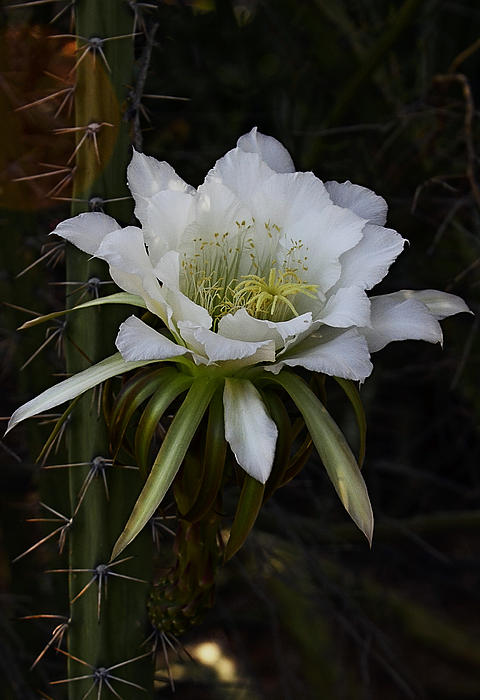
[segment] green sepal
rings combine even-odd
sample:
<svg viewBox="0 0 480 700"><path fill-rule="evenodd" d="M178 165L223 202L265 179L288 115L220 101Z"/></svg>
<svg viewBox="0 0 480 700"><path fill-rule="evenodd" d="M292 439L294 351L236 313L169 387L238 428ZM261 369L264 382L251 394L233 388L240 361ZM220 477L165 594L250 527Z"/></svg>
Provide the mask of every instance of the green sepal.
<svg viewBox="0 0 480 700"><path fill-rule="evenodd" d="M343 378L333 377L342 388L350 401L354 410L359 431L360 440L358 462L360 469L362 468L365 459L366 445L367 421L362 401L357 386L353 381L344 379Z"/></svg>
<svg viewBox="0 0 480 700"><path fill-rule="evenodd" d="M198 485L197 497L191 508L181 517L191 522L201 521L210 511L216 502L222 481L227 451L227 444L225 439L222 391L218 391L214 396L210 404L203 460L203 479Z"/></svg>
<svg viewBox="0 0 480 700"><path fill-rule="evenodd" d="M196 456L193 446L185 456L183 464L175 480L173 488L174 496L179 513L182 518L184 513L188 512L196 500L203 480L204 470L204 464L202 460Z"/></svg>
<svg viewBox="0 0 480 700"><path fill-rule="evenodd" d="M169 379L179 373L173 367L161 367L160 369L144 372L131 378L122 388L116 399L109 423L110 439L113 458L115 458L122 444L127 427L136 409L158 389L159 385L169 381Z"/></svg>
<svg viewBox="0 0 480 700"><path fill-rule="evenodd" d="M307 435L299 448L291 458L287 471L286 471L281 485L283 486L297 476L304 467L309 458L313 448L313 442L311 437L307 430Z"/></svg>
<svg viewBox="0 0 480 700"><path fill-rule="evenodd" d="M139 533L148 521L162 501L178 471L197 428L217 388L218 382L202 378L194 381L191 386L188 393L176 414L166 434L146 482L139 496L127 523L123 531L114 546L111 557L113 561Z"/></svg>
<svg viewBox="0 0 480 700"><path fill-rule="evenodd" d="M143 299L139 296L124 292L120 292L106 296L97 298L70 308L54 312L31 319L27 321L18 328L18 330L24 330L64 315L77 310L105 304L122 304L135 306L143 308L147 308Z"/></svg>
<svg viewBox="0 0 480 700"><path fill-rule="evenodd" d="M72 400L64 412L56 422L53 429L42 448L36 460L38 463L45 459L46 460L53 444L65 423L68 419L80 396L78 396Z"/></svg>
<svg viewBox="0 0 480 700"><path fill-rule="evenodd" d="M12 415L7 427L7 433L20 422L75 398L110 378L156 362L157 360L125 361L119 352L87 368L48 388L40 394L18 408Z"/></svg>
<svg viewBox="0 0 480 700"><path fill-rule="evenodd" d="M269 411L271 417L277 426L278 430L278 434L275 451L275 455L271 472L266 483L265 496L267 500L284 482L285 476L290 464L290 454L293 440L292 425L284 404L278 395L273 392L262 392L262 397Z"/></svg>
<svg viewBox="0 0 480 700"><path fill-rule="evenodd" d="M342 503L354 521L367 538L371 546L373 531L373 515L366 487L359 468L343 434L321 402L308 386L303 379L293 373L283 370L279 375L270 377L268 381L278 384L283 387L290 396L300 411L320 457Z"/></svg>
<svg viewBox="0 0 480 700"><path fill-rule="evenodd" d="M224 558L227 562L243 545L255 522L263 501L265 485L250 476L246 474L243 484L230 534L225 550Z"/></svg>
<svg viewBox="0 0 480 700"><path fill-rule="evenodd" d="M172 368L172 374L168 381L157 389L147 404L139 421L135 436L135 456L138 465L145 478L148 472L150 448L155 431L161 418L166 410L176 398L190 387L193 381L193 377L182 373Z"/></svg>

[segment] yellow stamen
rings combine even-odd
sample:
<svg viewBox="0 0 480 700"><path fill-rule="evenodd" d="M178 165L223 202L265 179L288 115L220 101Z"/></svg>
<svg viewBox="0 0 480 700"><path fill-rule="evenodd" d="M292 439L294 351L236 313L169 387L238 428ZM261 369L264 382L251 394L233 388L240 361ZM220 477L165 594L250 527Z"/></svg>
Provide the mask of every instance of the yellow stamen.
<svg viewBox="0 0 480 700"><path fill-rule="evenodd" d="M298 294L302 294L312 298L316 298L317 285L304 283L293 270L279 270L272 267L267 278L252 274L245 276L241 282L237 284L233 290L230 312L244 307L250 315L260 319L268 319L276 321L286 320L290 315L299 316L290 298Z"/></svg>

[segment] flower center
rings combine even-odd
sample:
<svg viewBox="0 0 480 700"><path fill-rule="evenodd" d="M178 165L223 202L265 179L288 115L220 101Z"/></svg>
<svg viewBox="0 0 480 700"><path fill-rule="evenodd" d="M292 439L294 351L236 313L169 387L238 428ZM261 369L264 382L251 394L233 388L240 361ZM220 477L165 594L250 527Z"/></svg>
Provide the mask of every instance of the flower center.
<svg viewBox="0 0 480 700"><path fill-rule="evenodd" d="M259 319L281 321L298 315L292 300L299 293L315 299L317 286L303 282L297 275L295 270L271 268L267 278L252 274L246 276L234 287L231 302L233 309L245 308L250 315Z"/></svg>
<svg viewBox="0 0 480 700"><path fill-rule="evenodd" d="M304 282L298 272L308 271L302 241L292 241L288 251L282 251L281 264L277 263L276 255L281 231L277 225L265 224L267 238L262 243L260 252L252 230L255 226L254 220L251 225L236 222L238 229L233 237L229 232L214 234L207 239L200 237L192 239L193 249L184 253L182 264L182 291L192 300L207 310L212 318L215 330L221 317L244 308L254 318L278 322L288 320L298 315L295 305L295 297L300 294L313 298L317 296L317 285Z"/></svg>

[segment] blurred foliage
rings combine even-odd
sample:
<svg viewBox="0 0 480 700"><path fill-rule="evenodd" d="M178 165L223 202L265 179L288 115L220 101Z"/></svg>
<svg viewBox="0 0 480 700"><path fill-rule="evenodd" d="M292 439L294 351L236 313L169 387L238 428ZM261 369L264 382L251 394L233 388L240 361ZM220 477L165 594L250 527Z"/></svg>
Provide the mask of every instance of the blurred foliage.
<svg viewBox="0 0 480 700"><path fill-rule="evenodd" d="M479 391L480 198L478 181L480 76L479 6L472 0L439 1L329 0L153 0L142 7L140 29L156 30L139 118L145 152L172 163L184 180L199 185L208 167L254 125L287 145L299 169L312 169L321 179L351 180L384 195L390 206L389 223L411 242L378 291L433 287L462 295L478 317L459 316L445 322L445 349L416 342L393 344L376 356L374 373L362 389L369 427L365 473L378 523L371 553L343 513L318 461L313 458L299 477L267 504L243 553L223 570L215 607L204 623L183 640L197 662L171 660L178 699L226 698L250 700L277 698L472 700L480 696L480 668L475 614L479 601ZM60 2L13 10L5 4L1 11L0 100L2 112L0 167L2 256L0 286L3 300L41 312L63 306L62 273L61 264L53 270L40 263L18 280L15 276L39 257L47 232L68 215L68 206L47 196L65 174L21 182L14 179L46 171L43 162L64 166L74 142L51 131L69 124L67 108L58 116L59 97L22 111L13 110L70 84L69 72L74 60L69 40L47 39L47 35L69 31L69 9L52 26L47 23L68 3ZM36 511L38 470L32 463L49 429L34 421L1 443L0 684L2 698L27 698L49 678L62 678L62 661L51 652L32 675L27 670L47 640L37 624L15 621L19 616L44 612L58 613L56 582L42 572L56 543L11 566L8 562L36 540L21 520ZM21 374L18 370L45 338L14 330L27 315L6 305L1 309L2 416L51 382L50 371L63 371L52 341ZM329 406L355 445L355 422L338 387L327 381ZM138 72L142 72L142 38L138 37ZM171 693L159 680L159 698ZM69 197L68 182L58 195Z"/></svg>

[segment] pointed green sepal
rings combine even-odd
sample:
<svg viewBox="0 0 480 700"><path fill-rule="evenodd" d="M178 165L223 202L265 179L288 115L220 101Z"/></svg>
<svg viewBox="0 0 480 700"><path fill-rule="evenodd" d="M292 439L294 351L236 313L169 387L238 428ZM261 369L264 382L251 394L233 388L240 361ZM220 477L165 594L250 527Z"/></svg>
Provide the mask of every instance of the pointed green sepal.
<svg viewBox="0 0 480 700"><path fill-rule="evenodd" d="M196 498L190 510L182 516L185 520L193 522L201 521L209 512L215 504L222 482L227 451L227 444L225 438L223 406L223 392L219 391L215 395L210 404L203 459L202 480L198 485Z"/></svg>
<svg viewBox="0 0 480 700"><path fill-rule="evenodd" d="M119 352L80 372L49 388L17 409L12 416L7 427L7 433L17 424L22 421L66 402L78 396L109 378L152 363L157 361L155 360L128 362L123 359Z"/></svg>
<svg viewBox="0 0 480 700"><path fill-rule="evenodd" d="M65 426L65 424L74 408L80 397L76 397L73 401L71 401L67 408L56 422L54 427L48 438L44 444L38 456L36 461L40 462L47 459L50 452L55 441Z"/></svg>
<svg viewBox="0 0 480 700"><path fill-rule="evenodd" d="M120 304L136 306L143 308L147 308L143 299L139 296L124 292L120 292L107 296L96 298L84 303L74 306L74 307L43 315L27 321L18 328L18 330L24 330L75 311L86 308L108 304Z"/></svg>
<svg viewBox="0 0 480 700"><path fill-rule="evenodd" d="M265 499L269 498L284 482L284 478L290 463L290 455L293 437L291 422L284 404L278 395L274 392L262 392L262 396L267 406L271 417L277 426L278 430L278 434L275 451L275 455L272 469L266 484Z"/></svg>
<svg viewBox="0 0 480 700"><path fill-rule="evenodd" d="M255 522L263 501L265 485L250 476L246 473L230 534L226 547L224 557L225 561L229 560L243 545Z"/></svg>
<svg viewBox="0 0 480 700"><path fill-rule="evenodd" d="M364 462L366 449L366 442L367 424L365 412L358 388L353 381L344 379L342 378L334 377L338 384L341 386L352 405L356 418L359 431L360 440L358 462L360 468L362 468Z"/></svg>
<svg viewBox="0 0 480 700"><path fill-rule="evenodd" d="M123 531L114 546L111 557L113 561L141 531L163 499L178 471L197 428L218 386L218 382L203 378L194 381L188 393L176 414L166 434L144 487L139 496L128 521Z"/></svg>
<svg viewBox="0 0 480 700"><path fill-rule="evenodd" d="M282 386L292 399L301 413L314 444L342 503L354 521L365 535L371 545L373 533L373 515L366 487L359 468L343 434L331 417L324 406L303 380L292 373L283 370L280 374L268 380Z"/></svg>
<svg viewBox="0 0 480 700"><path fill-rule="evenodd" d="M308 460L313 448L313 443L311 437L307 430L307 435L302 443L291 459L281 485L283 486L297 476L304 467Z"/></svg>
<svg viewBox="0 0 480 700"><path fill-rule="evenodd" d="M148 371L147 374L143 374L132 377L122 388L119 394L116 398L114 407L109 421L110 439L114 459L122 444L127 427L136 409L146 400L163 384L178 373L173 367L162 367L161 368Z"/></svg>
<svg viewBox="0 0 480 700"><path fill-rule="evenodd" d="M168 376L167 380L157 389L149 401L144 410L139 421L135 436L135 455L137 463L145 477L148 472L150 448L155 431L162 417L166 410L176 398L190 387L194 378L171 368L171 372Z"/></svg>

